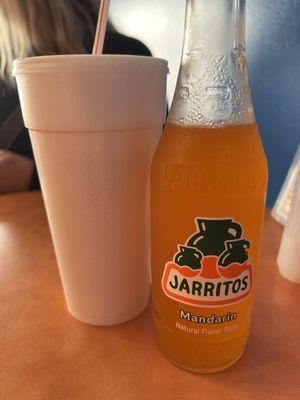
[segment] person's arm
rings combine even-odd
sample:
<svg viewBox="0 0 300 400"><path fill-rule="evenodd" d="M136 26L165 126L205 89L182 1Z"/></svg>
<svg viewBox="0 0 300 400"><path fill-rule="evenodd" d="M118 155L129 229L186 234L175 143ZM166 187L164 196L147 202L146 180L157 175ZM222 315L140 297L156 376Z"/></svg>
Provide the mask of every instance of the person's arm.
<svg viewBox="0 0 300 400"><path fill-rule="evenodd" d="M13 152L0 150L0 194L7 193L17 192L29 190L32 180L34 165L33 160Z"/></svg>

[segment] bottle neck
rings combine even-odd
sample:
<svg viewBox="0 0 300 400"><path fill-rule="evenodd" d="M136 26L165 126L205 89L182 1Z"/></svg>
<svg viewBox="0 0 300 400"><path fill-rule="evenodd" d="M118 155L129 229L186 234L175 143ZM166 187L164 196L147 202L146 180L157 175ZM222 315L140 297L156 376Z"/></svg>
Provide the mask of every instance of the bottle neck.
<svg viewBox="0 0 300 400"><path fill-rule="evenodd" d="M245 124L254 122L253 111L248 82L248 78L245 54L245 0L187 0L185 32L185 36L181 66L174 98L168 121L184 125L201 125L213 127L234 124Z"/></svg>
<svg viewBox="0 0 300 400"><path fill-rule="evenodd" d="M184 48L183 55L183 63L187 58L208 55L229 55L233 52L244 52L245 48L245 0L187 0L186 15Z"/></svg>

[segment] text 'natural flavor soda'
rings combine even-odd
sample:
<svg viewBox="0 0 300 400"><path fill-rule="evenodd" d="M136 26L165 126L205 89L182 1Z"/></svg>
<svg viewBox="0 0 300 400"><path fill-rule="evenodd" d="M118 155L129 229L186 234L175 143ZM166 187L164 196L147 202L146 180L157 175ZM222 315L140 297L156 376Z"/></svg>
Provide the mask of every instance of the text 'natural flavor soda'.
<svg viewBox="0 0 300 400"><path fill-rule="evenodd" d="M154 328L159 347L164 355L176 365L194 372L215 372L226 368L235 363L243 353L249 334L263 218L267 183L267 163L253 113L248 84L247 69L244 51L245 1L228 0L191 0L187 2L186 31L184 50L176 91L169 117L153 161L152 170L152 295Z"/></svg>

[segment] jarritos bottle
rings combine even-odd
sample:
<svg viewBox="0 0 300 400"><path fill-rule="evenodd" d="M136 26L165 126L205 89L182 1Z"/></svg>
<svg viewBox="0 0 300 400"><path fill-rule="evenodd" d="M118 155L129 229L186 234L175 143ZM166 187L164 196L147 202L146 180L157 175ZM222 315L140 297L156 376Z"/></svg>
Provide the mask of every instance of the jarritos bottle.
<svg viewBox="0 0 300 400"><path fill-rule="evenodd" d="M245 2L241 0L187 0L185 43L182 61L175 96L166 126L154 158L152 169L152 292L154 327L157 340L162 353L175 364L185 369L196 372L214 372L225 369L235 363L243 353L249 334L262 226L264 213L267 182L267 163L259 134L255 122L248 84L244 40L245 18Z"/></svg>

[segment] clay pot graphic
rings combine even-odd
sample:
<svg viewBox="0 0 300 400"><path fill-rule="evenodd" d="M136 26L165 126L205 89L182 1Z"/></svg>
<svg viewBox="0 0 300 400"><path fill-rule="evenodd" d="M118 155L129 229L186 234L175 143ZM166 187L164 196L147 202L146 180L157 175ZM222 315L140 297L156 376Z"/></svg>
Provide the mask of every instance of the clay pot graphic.
<svg viewBox="0 0 300 400"><path fill-rule="evenodd" d="M218 262L218 265L222 267L226 267L233 263L243 264L244 263L248 260L248 255L247 251L250 247L250 243L248 240L242 239L241 240L229 241L226 242L227 251L226 249L221 255Z"/></svg>
<svg viewBox="0 0 300 400"><path fill-rule="evenodd" d="M180 251L176 254L175 259L175 263L176 263L180 266L187 266L194 270L200 270L201 268L201 261L203 257L202 253L198 250L194 248L180 245L179 247Z"/></svg>
<svg viewBox="0 0 300 400"><path fill-rule="evenodd" d="M195 247L205 255L205 256L210 255L220 256L226 249L225 242L239 239L243 232L241 225L235 222L230 219L223 219L218 220L208 219L197 219L197 223L199 232L194 235L188 240L187 245L191 247Z"/></svg>

